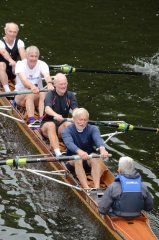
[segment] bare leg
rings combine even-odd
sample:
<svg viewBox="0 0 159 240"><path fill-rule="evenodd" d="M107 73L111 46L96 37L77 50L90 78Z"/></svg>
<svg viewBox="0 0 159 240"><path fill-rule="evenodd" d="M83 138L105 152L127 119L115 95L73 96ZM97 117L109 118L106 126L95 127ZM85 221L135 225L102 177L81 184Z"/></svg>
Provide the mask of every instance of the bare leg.
<svg viewBox="0 0 159 240"><path fill-rule="evenodd" d="M26 95L18 95L16 96L15 97L16 103L20 106L25 107L26 97Z"/></svg>
<svg viewBox="0 0 159 240"><path fill-rule="evenodd" d="M44 101L46 94L45 92L40 92L39 95L39 101L38 106L39 112L39 116L42 117L44 112Z"/></svg>
<svg viewBox="0 0 159 240"><path fill-rule="evenodd" d="M93 180L95 188L100 188L100 179L103 173L103 171L100 165L100 161L102 160L96 159L90 159L89 162L91 166L91 173Z"/></svg>
<svg viewBox="0 0 159 240"><path fill-rule="evenodd" d="M33 117L34 115L35 108L34 103L34 94L30 94L26 95L26 109L28 116L29 117Z"/></svg>
<svg viewBox="0 0 159 240"><path fill-rule="evenodd" d="M64 122L63 125L62 123L58 129L58 136L61 137L61 133L63 129L73 123L69 122L65 121L67 122Z"/></svg>
<svg viewBox="0 0 159 240"><path fill-rule="evenodd" d="M48 122L44 123L41 129L43 135L49 139L51 148L55 149L59 148L59 143L58 138L56 132L56 127L54 123L52 122Z"/></svg>
<svg viewBox="0 0 159 240"><path fill-rule="evenodd" d="M88 186L86 174L84 169L83 166L82 160L79 160L75 162L71 161L70 160L71 165L74 165L76 174L78 179L79 179L80 182L83 188L88 188L89 190L89 186Z"/></svg>
<svg viewBox="0 0 159 240"><path fill-rule="evenodd" d="M4 87L4 85L8 85L8 77L6 73L6 64L4 62L0 62L0 81Z"/></svg>

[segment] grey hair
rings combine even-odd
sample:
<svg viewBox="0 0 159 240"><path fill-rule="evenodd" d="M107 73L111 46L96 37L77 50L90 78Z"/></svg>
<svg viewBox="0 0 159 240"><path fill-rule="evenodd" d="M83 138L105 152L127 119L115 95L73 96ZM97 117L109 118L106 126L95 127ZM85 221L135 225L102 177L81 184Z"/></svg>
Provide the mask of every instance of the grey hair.
<svg viewBox="0 0 159 240"><path fill-rule="evenodd" d="M134 172L135 168L135 164L133 159L127 156L123 157L122 157L119 159L118 168L121 173L128 174L132 174Z"/></svg>
<svg viewBox="0 0 159 240"><path fill-rule="evenodd" d="M40 53L39 49L35 46L30 46L26 48L26 55L28 55L32 52L36 53L39 57Z"/></svg>
<svg viewBox="0 0 159 240"><path fill-rule="evenodd" d="M89 119L89 112L84 108L78 108L74 110L72 114L72 117L75 118L84 113L88 116Z"/></svg>
<svg viewBox="0 0 159 240"><path fill-rule="evenodd" d="M9 25L14 25L16 28L18 33L19 29L19 28L17 24L13 22L9 22L5 24L4 30L6 30L11 26Z"/></svg>
<svg viewBox="0 0 159 240"><path fill-rule="evenodd" d="M65 75L66 74L61 73L57 73L54 78L54 84L57 85L55 84L59 81L58 80L64 79L68 80L67 79Z"/></svg>

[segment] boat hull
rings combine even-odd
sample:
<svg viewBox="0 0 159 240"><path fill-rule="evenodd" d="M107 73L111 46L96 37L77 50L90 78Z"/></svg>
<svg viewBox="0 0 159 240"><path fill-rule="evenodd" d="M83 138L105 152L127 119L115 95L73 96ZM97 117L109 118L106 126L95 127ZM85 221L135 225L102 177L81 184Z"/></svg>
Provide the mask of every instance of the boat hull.
<svg viewBox="0 0 159 240"><path fill-rule="evenodd" d="M128 240L157 240L157 238L154 233L153 233L149 224L149 220L147 216L143 213L141 217L136 218L127 220L123 218L118 217L114 218L110 218L108 215L104 216L99 213L98 208L98 202L100 201L100 197L97 192L91 192L87 193L86 191L80 191L76 189L72 188L74 192L78 197L87 207L94 215L106 228L110 234L112 239L123 240L123 239ZM42 139L38 131L34 131L29 128L26 123L16 122L24 134L28 137L31 142L41 154L51 154L49 148ZM101 162L101 166L103 169L103 174L101 180L101 187L106 188L109 184L113 182L114 178L113 174L109 170L103 162ZM66 177L62 177L64 181L75 186L79 184L75 178L70 173ZM55 170L62 170L66 168L62 163L58 162L52 162L50 163ZM14 117L23 119L24 115L17 110L13 108L12 114ZM0 100L0 104L3 106L10 106L11 104L7 98L3 97ZM93 182L90 175L88 179L90 187L93 187Z"/></svg>

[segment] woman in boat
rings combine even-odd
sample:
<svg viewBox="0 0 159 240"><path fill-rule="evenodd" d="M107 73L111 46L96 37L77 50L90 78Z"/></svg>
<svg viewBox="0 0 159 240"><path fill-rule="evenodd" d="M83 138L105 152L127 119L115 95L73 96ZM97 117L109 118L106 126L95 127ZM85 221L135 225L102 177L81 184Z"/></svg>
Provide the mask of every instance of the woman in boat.
<svg viewBox="0 0 159 240"><path fill-rule="evenodd" d="M26 57L25 53L25 49L24 42L20 39L17 38L17 35L19 31L19 28L17 24L10 22L12 23L6 23L5 26L4 31L5 29L5 35L4 37L0 39L0 81L3 86L3 87L6 92L10 92L10 89L8 84L8 80L14 81L15 77L15 68L16 62L19 56L22 60L23 59Z"/></svg>
<svg viewBox="0 0 159 240"><path fill-rule="evenodd" d="M58 135L60 138L62 129L71 124L70 122L64 120L64 118L68 118L68 117L70 110L75 110L78 106L76 98L73 92L67 91L68 82L66 76L61 73L57 73L55 77L54 82L55 90L48 92L45 99L45 114L42 120L41 126L41 130L42 134L43 135L49 139L51 149L55 151L54 152L55 156L59 157L62 154L59 147L59 144Z"/></svg>
<svg viewBox="0 0 159 240"><path fill-rule="evenodd" d="M26 59L17 62L15 71L16 75L16 80L15 91L20 91L31 90L33 94L29 94L19 95L16 96L15 99L16 104L20 106L25 107L28 115L28 123L34 123L35 119L34 120L34 115L35 107L38 107L39 113L39 121L42 117L44 112L44 106L45 92L39 92L39 90L43 88L42 80L41 76L43 76L47 85L48 90L52 90L54 89L50 75L48 65L43 61L39 60L39 54L40 56L39 49L35 46L31 46L26 49Z"/></svg>
<svg viewBox="0 0 159 240"><path fill-rule="evenodd" d="M153 206L153 200L147 188L141 181L141 176L136 172L134 162L132 158L128 157L122 157L119 159L118 170L119 175L116 177L114 182L108 186L99 204L99 212L104 215L107 214L118 216L129 217L133 217L140 216L142 210L148 211L152 210Z"/></svg>
<svg viewBox="0 0 159 240"><path fill-rule="evenodd" d="M89 189L90 188L87 181L86 172L87 170L90 171L93 179L95 189L96 188L100 188L100 179L103 173L100 163L101 160L97 159L91 159L88 155L94 152L95 152L94 146L95 144L97 148L99 148L100 153L104 158L108 157L108 153L105 149L105 144L103 140L100 135L100 133L97 127L88 124L89 116L89 114L87 110L83 108L77 108L73 113L73 118L74 124L71 125L66 128L62 131L62 138L67 148L67 154L68 156L76 154L78 154L82 160L74 161L69 161L66 165L71 172L74 168L77 176L83 188Z"/></svg>

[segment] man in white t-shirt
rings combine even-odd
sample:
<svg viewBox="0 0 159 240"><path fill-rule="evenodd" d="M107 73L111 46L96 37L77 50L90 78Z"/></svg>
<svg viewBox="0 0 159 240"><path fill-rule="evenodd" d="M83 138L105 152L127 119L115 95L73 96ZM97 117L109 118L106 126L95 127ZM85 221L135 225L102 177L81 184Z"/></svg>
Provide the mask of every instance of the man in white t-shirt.
<svg viewBox="0 0 159 240"><path fill-rule="evenodd" d="M8 80L14 81L15 77L15 74L14 74L16 62L20 56L21 60L25 58L25 46L23 41L17 38L17 33L18 35L19 28L17 24L10 22L12 23L6 23L4 30L5 30L5 35L4 37L0 39L0 81L3 86L4 90L8 92L9 91L10 91L8 83Z"/></svg>
<svg viewBox="0 0 159 240"><path fill-rule="evenodd" d="M54 89L50 75L49 68L47 64L43 61L39 60L39 54L40 56L39 49L35 46L31 46L26 49L26 59L21 60L23 61L18 61L15 68L16 80L15 91L20 91L31 90L33 94L16 95L15 99L16 103L20 106L25 107L28 115L28 121L29 123L33 123L35 121L34 116L35 107L38 107L40 121L42 117L44 112L44 106L45 92L39 92L39 90L43 88L42 80L42 76L43 76L47 85L47 89L49 90L53 90Z"/></svg>

